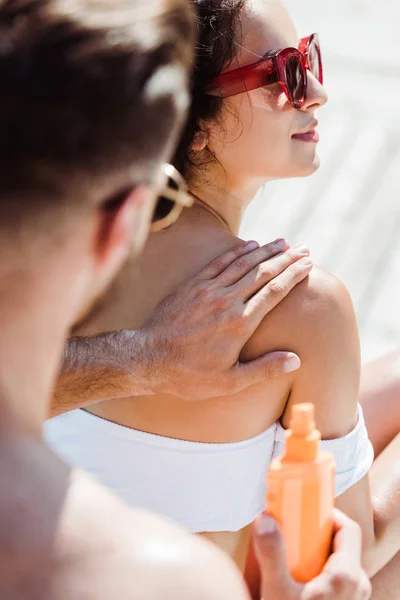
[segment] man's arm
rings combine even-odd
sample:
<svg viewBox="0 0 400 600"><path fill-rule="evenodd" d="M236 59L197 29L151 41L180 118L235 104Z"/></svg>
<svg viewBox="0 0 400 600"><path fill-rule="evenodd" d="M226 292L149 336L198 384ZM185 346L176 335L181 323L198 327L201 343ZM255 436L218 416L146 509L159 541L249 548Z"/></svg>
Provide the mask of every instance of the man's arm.
<svg viewBox="0 0 400 600"><path fill-rule="evenodd" d="M50 418L74 409L82 408L101 401L141 394L151 393L151 389L142 367L146 361L145 353L140 332L122 330L118 332L112 332L90 337L76 337L68 340L65 348L63 360L50 409Z"/></svg>
<svg viewBox="0 0 400 600"><path fill-rule="evenodd" d="M250 385L298 369L301 362L295 354L284 351L272 353L245 364L239 362L240 351L263 319L293 288L309 274L312 266L305 248L292 248L282 239L261 248L254 243L240 245L222 255L159 304L144 327L137 331L111 332L89 338L74 338L68 341L50 410L50 417L108 399L155 393L163 391L194 400L235 393Z"/></svg>

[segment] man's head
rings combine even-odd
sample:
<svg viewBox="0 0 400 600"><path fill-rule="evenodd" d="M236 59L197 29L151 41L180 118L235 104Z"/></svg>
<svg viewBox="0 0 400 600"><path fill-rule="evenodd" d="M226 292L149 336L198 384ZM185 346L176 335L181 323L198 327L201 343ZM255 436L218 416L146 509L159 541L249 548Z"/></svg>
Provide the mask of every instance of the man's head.
<svg viewBox="0 0 400 600"><path fill-rule="evenodd" d="M188 101L186 82L191 59L193 26L187 0L0 0L0 250L3 264L7 255L7 277L14 272L33 280L32 270L41 273L43 281L57 273L61 286L68 285L62 300L68 297L65 308L72 319L105 287L133 245L138 251L145 240L157 192L162 182L160 166L172 155Z"/></svg>

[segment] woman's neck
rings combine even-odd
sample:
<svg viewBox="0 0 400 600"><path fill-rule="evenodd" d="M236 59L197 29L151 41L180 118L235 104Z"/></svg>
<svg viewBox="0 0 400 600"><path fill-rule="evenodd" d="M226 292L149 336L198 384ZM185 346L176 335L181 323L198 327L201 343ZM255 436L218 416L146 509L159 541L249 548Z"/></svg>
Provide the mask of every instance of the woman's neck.
<svg viewBox="0 0 400 600"><path fill-rule="evenodd" d="M236 181L228 180L227 174L219 173L220 169L213 169L211 173L207 173L206 177L201 181L196 182L191 188L192 194L207 208L219 218L234 235L238 235L240 227L245 211L264 181L251 179L247 181Z"/></svg>

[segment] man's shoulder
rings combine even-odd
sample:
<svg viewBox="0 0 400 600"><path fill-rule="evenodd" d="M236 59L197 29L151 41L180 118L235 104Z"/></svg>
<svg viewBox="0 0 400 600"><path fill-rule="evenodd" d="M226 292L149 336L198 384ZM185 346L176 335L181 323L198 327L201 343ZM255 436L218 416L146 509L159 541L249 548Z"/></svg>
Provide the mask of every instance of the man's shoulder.
<svg viewBox="0 0 400 600"><path fill-rule="evenodd" d="M59 600L88 597L98 600L104 600L114 597L120 600L171 598L194 600L205 597L211 600L235 599L242 600L247 597L240 576L233 564L214 546L190 534L186 530L163 518L144 510L132 509L79 470L73 470L71 476L70 487L61 521L57 551L57 578L54 588L63 593L53 596Z"/></svg>

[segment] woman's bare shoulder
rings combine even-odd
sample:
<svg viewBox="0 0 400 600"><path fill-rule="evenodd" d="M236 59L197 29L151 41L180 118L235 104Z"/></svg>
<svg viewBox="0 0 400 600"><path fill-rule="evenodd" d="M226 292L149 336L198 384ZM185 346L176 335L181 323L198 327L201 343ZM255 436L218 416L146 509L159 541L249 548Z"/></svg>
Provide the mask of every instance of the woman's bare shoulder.
<svg viewBox="0 0 400 600"><path fill-rule="evenodd" d="M104 331L136 328L141 326L159 302L175 290L177 286L196 274L210 262L239 243L239 238L219 227L192 222L194 214L190 220L182 218L182 222L166 230L151 235L140 257L132 256L118 274L105 294L99 299L89 315L73 331L73 335L93 335Z"/></svg>
<svg viewBox="0 0 400 600"><path fill-rule="evenodd" d="M346 324L354 322L354 312L352 302L348 291L344 284L333 275L319 267L315 267L308 277L295 287L285 299L270 313L266 316L244 349L242 359L250 360L269 351L280 349L284 349L303 354L308 349L325 343L327 335L331 336Z"/></svg>
<svg viewBox="0 0 400 600"><path fill-rule="evenodd" d="M319 268L314 268L308 279L297 286L282 303L265 318L245 348L243 354L243 360L250 360L273 350L289 350L299 355L303 365L298 372L289 374L291 389L283 420L287 426L291 404L301 402L312 402L315 406L318 425L325 437L339 437L351 430L355 413L355 405L358 395L360 375L360 349L357 325L352 302L346 287L334 276Z"/></svg>

